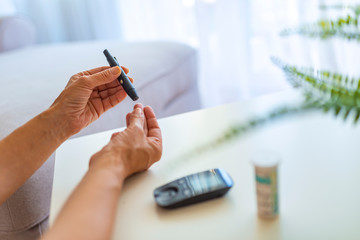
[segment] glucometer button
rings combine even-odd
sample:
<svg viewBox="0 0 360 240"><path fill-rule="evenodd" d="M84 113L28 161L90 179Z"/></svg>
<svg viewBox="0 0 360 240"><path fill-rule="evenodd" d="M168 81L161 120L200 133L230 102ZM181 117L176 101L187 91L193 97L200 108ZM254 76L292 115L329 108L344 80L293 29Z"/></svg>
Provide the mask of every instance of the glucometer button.
<svg viewBox="0 0 360 240"><path fill-rule="evenodd" d="M159 191L156 195L157 198L162 201L167 201L171 199L176 195L177 195L178 191L179 190L175 187L168 187L164 189L163 188L160 192Z"/></svg>
<svg viewBox="0 0 360 240"><path fill-rule="evenodd" d="M187 196L191 195L191 191L189 189L185 189L183 193L185 193L183 194Z"/></svg>
<svg viewBox="0 0 360 240"><path fill-rule="evenodd" d="M177 193L178 192L173 189L171 189L167 191L168 196L170 196L171 197L176 195Z"/></svg>
<svg viewBox="0 0 360 240"><path fill-rule="evenodd" d="M185 182L185 180L184 179L180 179L178 182L180 183L178 184L184 184Z"/></svg>

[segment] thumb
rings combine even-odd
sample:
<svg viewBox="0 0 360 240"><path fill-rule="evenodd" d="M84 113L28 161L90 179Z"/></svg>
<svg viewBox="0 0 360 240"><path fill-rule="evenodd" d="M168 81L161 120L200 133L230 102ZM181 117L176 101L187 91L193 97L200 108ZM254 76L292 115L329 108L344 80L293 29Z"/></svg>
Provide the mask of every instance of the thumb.
<svg viewBox="0 0 360 240"><path fill-rule="evenodd" d="M109 83L113 81L118 78L121 73L121 69L117 66L115 66L89 76L87 76L87 81L90 87L93 88L97 87L104 84Z"/></svg>

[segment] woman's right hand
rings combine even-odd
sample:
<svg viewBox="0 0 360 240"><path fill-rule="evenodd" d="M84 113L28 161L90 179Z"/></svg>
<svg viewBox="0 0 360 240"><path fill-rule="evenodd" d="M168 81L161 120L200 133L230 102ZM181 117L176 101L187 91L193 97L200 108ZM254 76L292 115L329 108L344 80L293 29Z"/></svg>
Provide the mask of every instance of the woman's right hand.
<svg viewBox="0 0 360 240"><path fill-rule="evenodd" d="M151 107L147 106L143 108L142 104L135 104L133 112L127 114L126 119L127 127L124 131L115 133L113 134L109 143L101 150L91 157L89 165L89 170L104 169L116 172L120 179L120 181L133 174L147 169L154 163L160 160L162 153L162 138L160 129L155 115Z"/></svg>

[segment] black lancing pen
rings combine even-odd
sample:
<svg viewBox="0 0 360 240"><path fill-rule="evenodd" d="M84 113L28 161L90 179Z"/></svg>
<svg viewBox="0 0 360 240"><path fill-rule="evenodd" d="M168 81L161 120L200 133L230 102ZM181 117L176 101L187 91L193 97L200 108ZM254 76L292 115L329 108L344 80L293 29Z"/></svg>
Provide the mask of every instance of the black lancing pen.
<svg viewBox="0 0 360 240"><path fill-rule="evenodd" d="M138 100L139 98L134 87L123 69L121 69L121 73L118 79L119 82L129 97L134 101ZM103 52L108 62L111 67L117 66L121 67L120 66L116 58L111 55L107 49L106 48Z"/></svg>

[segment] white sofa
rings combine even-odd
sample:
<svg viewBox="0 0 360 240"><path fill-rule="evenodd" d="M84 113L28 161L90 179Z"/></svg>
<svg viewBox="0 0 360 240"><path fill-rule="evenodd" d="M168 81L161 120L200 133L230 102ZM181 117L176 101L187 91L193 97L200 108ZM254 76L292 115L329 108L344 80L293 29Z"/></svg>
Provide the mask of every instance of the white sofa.
<svg viewBox="0 0 360 240"><path fill-rule="evenodd" d="M108 41L106 42L82 42L54 45L34 46L22 49L0 53L0 84L1 88L0 101L0 139L48 107L64 88L69 78L75 73L100 66L106 66L107 62L102 52L106 48L117 58L121 65L128 67L130 71L129 75L135 79L134 85L140 98L138 102L152 106L159 118L201 108L197 83L197 62L196 51L192 48L183 44L168 42L140 42L126 43L118 41ZM51 193L54 162L54 154L6 203L0 206L0 239L14 239L18 238L27 239L35 239L46 225L49 209ZM124 126L126 113L132 110L134 102L128 99L106 113L96 122L87 127L74 137L90 134L101 131Z"/></svg>

